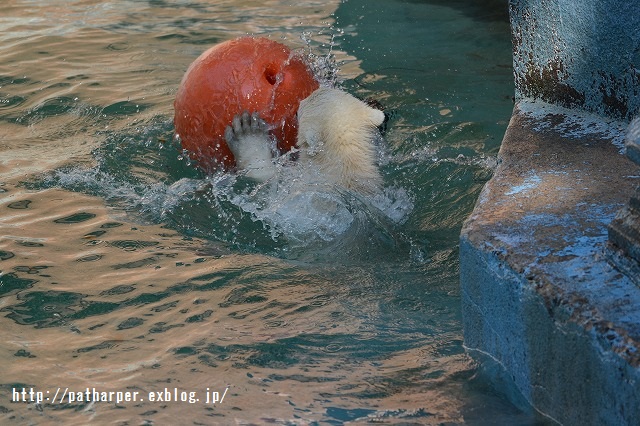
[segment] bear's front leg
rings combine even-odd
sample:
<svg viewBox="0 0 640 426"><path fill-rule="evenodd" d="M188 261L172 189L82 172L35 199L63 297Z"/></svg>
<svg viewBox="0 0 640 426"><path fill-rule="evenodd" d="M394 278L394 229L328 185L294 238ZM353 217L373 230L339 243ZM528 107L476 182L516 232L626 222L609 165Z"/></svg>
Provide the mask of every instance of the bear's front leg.
<svg viewBox="0 0 640 426"><path fill-rule="evenodd" d="M258 113L249 114L248 111L234 117L232 124L225 129L225 138L227 143L235 158L238 170L244 172L246 176L259 181L265 181L269 179L275 174L276 168L273 160L275 147L269 135L268 124L259 117Z"/></svg>

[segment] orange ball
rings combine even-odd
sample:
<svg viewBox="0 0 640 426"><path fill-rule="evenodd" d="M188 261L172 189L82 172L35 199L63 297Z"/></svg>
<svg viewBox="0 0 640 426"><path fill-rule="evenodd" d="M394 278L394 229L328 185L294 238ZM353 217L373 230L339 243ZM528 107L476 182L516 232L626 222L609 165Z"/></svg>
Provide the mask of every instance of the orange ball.
<svg viewBox="0 0 640 426"><path fill-rule="evenodd" d="M242 37L218 44L207 50L191 64L181 82L174 104L175 113L174 120L175 132L179 135L183 149L188 150L192 158L198 162L198 166L207 172L232 168L235 164L235 160L225 141L224 132L235 116L244 112L258 112L261 118L269 124L282 152L287 152L295 145L297 137L297 123L296 114L300 102L320 86L301 57L293 55L290 49L283 44L264 38Z"/></svg>

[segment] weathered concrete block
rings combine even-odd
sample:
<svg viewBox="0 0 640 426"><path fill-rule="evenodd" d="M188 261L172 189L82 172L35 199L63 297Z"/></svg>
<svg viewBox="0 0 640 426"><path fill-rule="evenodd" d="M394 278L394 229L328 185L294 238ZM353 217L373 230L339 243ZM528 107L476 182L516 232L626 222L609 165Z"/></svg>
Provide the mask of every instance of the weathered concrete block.
<svg viewBox="0 0 640 426"><path fill-rule="evenodd" d="M602 0L510 0L510 11L514 56L514 69L517 98L531 97L568 107L577 107L596 113L629 120L638 113L640 106L640 12L640 1Z"/></svg>
<svg viewBox="0 0 640 426"><path fill-rule="evenodd" d="M510 391L512 400L525 400L546 416L566 425L633 425L640 419L640 288L606 261L607 226L633 193L637 168L611 141L619 140L626 123L600 123L599 119L579 119L575 112L542 104L520 104L516 107L500 151L500 165L482 193L474 211L463 227L460 244L461 280L465 344L471 354L492 366L489 370L495 381L505 375L513 384L516 391Z"/></svg>
<svg viewBox="0 0 640 426"><path fill-rule="evenodd" d="M501 163L491 181L485 187L474 211L462 229L460 245L461 279L465 344L471 354L482 360L494 382L511 383L504 389L515 402L525 400L543 414L565 425L637 425L640 420L640 289L631 278L639 267L610 249L607 226L634 193L638 168L621 153L626 124L640 109L640 2L611 0L510 0L516 94L518 102L499 153ZM635 197L611 227L612 240L640 257L640 244L635 245L638 219ZM606 261L613 256L619 259L629 277ZM630 157L640 159L640 145L629 149ZM543 102L573 108L567 110ZM594 117L586 117L584 111L595 113ZM528 98L545 101L529 103Z"/></svg>

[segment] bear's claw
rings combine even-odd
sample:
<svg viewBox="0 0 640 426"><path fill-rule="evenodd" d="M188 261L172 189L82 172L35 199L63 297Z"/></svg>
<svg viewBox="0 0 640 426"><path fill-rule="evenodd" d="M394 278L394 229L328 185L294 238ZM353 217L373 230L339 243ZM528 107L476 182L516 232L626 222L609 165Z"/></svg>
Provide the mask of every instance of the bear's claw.
<svg viewBox="0 0 640 426"><path fill-rule="evenodd" d="M224 136L227 144L234 154L236 154L238 150L238 145L240 141L244 136L248 136L254 134L263 134L269 132L268 124L263 120L262 120L257 112L250 114L246 111L241 114L237 115L233 118L232 124L226 127Z"/></svg>
<svg viewBox="0 0 640 426"><path fill-rule="evenodd" d="M274 143L273 144L269 135L269 127L267 123L259 117L257 111L251 114L245 111L241 114L237 115L233 118L232 123L226 127L224 135L228 146L234 156L238 170L243 170L248 177L261 181L265 181L273 175L275 171L275 167L273 163L273 158L277 152Z"/></svg>

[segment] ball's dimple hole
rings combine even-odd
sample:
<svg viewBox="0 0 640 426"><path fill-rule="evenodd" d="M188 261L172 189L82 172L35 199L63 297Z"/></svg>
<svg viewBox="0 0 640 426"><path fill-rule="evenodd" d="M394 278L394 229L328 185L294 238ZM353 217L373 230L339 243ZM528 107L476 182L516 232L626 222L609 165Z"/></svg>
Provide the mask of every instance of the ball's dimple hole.
<svg viewBox="0 0 640 426"><path fill-rule="evenodd" d="M264 76L267 81L272 85L275 85L277 80L277 70L275 66L271 65L268 65L264 72Z"/></svg>

